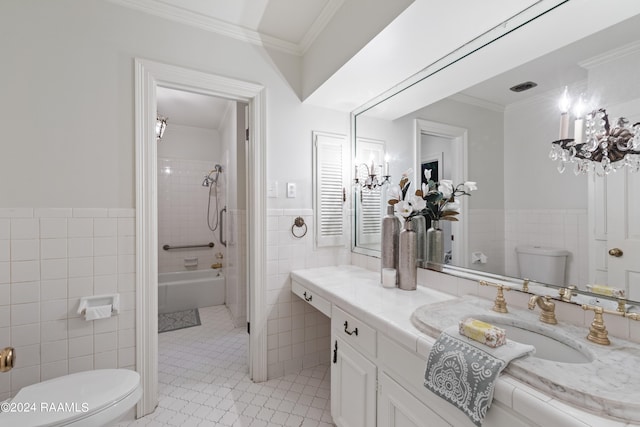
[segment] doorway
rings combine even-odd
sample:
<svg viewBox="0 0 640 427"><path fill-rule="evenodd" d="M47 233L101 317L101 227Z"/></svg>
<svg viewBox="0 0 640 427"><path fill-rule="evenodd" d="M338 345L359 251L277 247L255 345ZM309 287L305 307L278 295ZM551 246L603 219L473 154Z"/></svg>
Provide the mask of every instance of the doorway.
<svg viewBox="0 0 640 427"><path fill-rule="evenodd" d="M135 59L136 188L136 365L145 391L137 409L138 417L151 413L157 405L158 393L158 220L157 144L155 130L157 114L157 93L158 87L191 92L246 103L248 107L248 118L251 130L247 144L247 219L247 223L248 307L247 317L252 324L249 339L249 377L256 382L265 381L267 376L266 361L265 264L265 220L266 216L265 185L265 131L266 103L264 86L143 59Z"/></svg>
<svg viewBox="0 0 640 427"><path fill-rule="evenodd" d="M467 129L457 127L445 124L419 119L415 119L415 135L414 139L417 165L416 172L416 183L422 183L423 170L428 167L434 175L430 178L435 181L442 179L451 179L455 185L464 182L467 176ZM449 235L445 239L445 257L448 262L458 266L467 267L469 263L468 255L468 203L462 203L458 222L443 221Z"/></svg>

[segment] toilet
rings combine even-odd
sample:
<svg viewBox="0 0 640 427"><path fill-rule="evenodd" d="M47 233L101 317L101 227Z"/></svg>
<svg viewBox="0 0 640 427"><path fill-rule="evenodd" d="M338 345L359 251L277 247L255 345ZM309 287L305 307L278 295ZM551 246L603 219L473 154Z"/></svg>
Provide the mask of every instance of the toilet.
<svg viewBox="0 0 640 427"><path fill-rule="evenodd" d="M557 248L531 245L522 245L516 247L517 258L520 277L547 284L561 286L565 286L566 282L565 276L566 262L567 258L570 253L566 250Z"/></svg>
<svg viewBox="0 0 640 427"><path fill-rule="evenodd" d="M14 398L3 404L3 411L8 404L9 409L16 412L0 412L0 426L41 427L67 426L82 427L94 427L111 426L137 404L143 394L139 374L134 371L122 369L102 369L76 373L52 379L25 387L18 392Z"/></svg>

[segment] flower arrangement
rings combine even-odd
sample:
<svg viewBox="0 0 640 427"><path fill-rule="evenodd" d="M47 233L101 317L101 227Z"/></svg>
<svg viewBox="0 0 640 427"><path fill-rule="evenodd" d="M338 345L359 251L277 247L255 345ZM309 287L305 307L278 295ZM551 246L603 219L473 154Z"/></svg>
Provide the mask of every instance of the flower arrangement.
<svg viewBox="0 0 640 427"><path fill-rule="evenodd" d="M426 169L424 173L427 183L423 183L420 189L412 195L407 195L411 183L408 176L414 172L410 169L402 173L402 178L399 184L391 187L388 193L390 198L387 202L391 205L397 205L398 212L407 220L416 215L428 217L432 220L439 220L458 221L457 216L460 212L460 203L456 198L462 196L471 196L470 192L477 189L476 181L468 181L454 186L452 180L442 180L435 183L431 178L431 169Z"/></svg>

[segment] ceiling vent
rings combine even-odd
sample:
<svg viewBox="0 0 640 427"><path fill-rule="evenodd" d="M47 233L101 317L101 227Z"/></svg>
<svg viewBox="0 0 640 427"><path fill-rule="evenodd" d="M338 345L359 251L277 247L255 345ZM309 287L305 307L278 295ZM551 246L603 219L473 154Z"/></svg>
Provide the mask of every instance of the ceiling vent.
<svg viewBox="0 0 640 427"><path fill-rule="evenodd" d="M537 86L537 83L531 81L527 81L516 85L510 88L511 91L518 92L522 92L533 88Z"/></svg>

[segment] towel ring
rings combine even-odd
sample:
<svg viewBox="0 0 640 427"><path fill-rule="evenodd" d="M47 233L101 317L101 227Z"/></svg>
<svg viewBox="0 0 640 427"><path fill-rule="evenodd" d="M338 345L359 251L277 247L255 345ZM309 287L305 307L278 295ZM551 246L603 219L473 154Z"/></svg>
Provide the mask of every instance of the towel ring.
<svg viewBox="0 0 640 427"><path fill-rule="evenodd" d="M303 218L299 216L294 221L294 223L291 228L291 231L294 237L299 238L300 238L304 237L307 233L307 226L305 223ZM294 227L300 228L304 227L304 230L302 234L298 235L295 231Z"/></svg>

